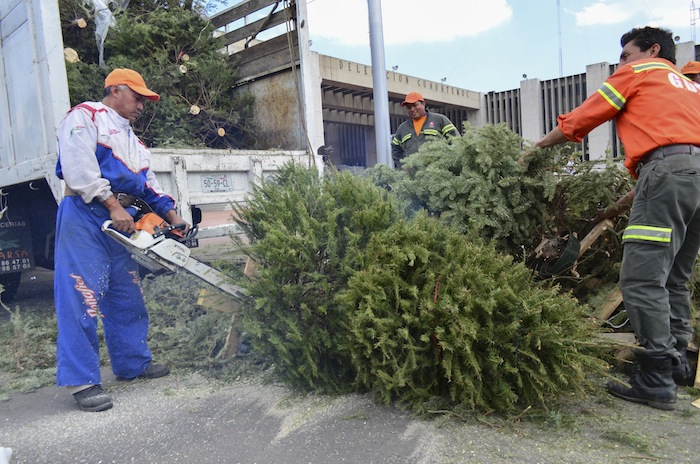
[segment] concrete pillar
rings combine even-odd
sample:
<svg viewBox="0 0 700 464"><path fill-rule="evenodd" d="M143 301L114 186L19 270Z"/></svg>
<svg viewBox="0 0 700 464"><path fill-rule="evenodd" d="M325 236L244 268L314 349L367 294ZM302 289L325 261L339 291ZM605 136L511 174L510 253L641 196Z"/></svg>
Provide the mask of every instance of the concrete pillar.
<svg viewBox="0 0 700 464"><path fill-rule="evenodd" d="M611 142L613 139L613 132L612 123L609 121L602 124L589 133L588 138L589 157L591 161L605 159L607 153L611 148ZM610 70L610 64L606 62L587 65L586 70L586 85L587 97L597 92L607 78L611 75Z"/></svg>
<svg viewBox="0 0 700 464"><path fill-rule="evenodd" d="M297 12L297 30L299 45L300 63L302 110L304 114L307 151L313 154L317 153L318 148L325 145L323 129L323 118L322 111L320 67L318 54L310 50L310 45L306 2L296 2Z"/></svg>
<svg viewBox="0 0 700 464"><path fill-rule="evenodd" d="M676 44L676 63L679 70L683 66L690 61L697 61L695 49L695 43L691 41Z"/></svg>
<svg viewBox="0 0 700 464"><path fill-rule="evenodd" d="M544 120L544 103L541 92L541 81L536 78L524 80L520 82L520 106L522 117L522 136L524 140L534 142L538 140L545 135Z"/></svg>

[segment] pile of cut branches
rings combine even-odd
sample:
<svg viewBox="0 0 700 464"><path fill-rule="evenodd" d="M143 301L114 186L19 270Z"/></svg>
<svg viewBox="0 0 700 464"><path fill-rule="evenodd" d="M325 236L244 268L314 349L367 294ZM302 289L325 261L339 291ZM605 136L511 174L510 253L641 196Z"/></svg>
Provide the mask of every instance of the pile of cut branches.
<svg viewBox="0 0 700 464"><path fill-rule="evenodd" d="M408 216L420 208L454 226L467 236L476 236L490 243L502 252L514 256L536 270L553 264L561 255L570 236L577 236L579 240L593 228L591 220L600 209L607 207L633 188L633 179L614 162L577 162L574 173L566 164L571 147L531 149L521 163L524 141L504 125L489 125L478 129L467 125L462 137L423 145L419 151L405 159L402 170L392 170L384 166L376 166L367 173L376 184L396 194ZM628 217L624 214L615 220L614 230L597 240L577 264L574 273L569 270L552 277L553 281L575 291L578 296L583 298L602 282L616 281L621 257L620 236ZM536 248L546 241L555 250L544 260L536 254Z"/></svg>
<svg viewBox="0 0 700 464"><path fill-rule="evenodd" d="M243 306L244 328L252 336L254 349L274 360L282 377L297 386L329 392L370 390L384 401L399 401L420 412L437 398L449 407L505 412L543 404L565 392L580 391L586 384L585 373L605 368L589 341L598 329L588 320L586 308L570 295L535 281L531 270L469 231L464 235L452 225L423 213L407 218L391 195L368 180L347 172L328 174L322 181L316 171L289 165L256 188L245 204L235 207L235 215L250 242L247 253L259 266L255 277L243 283L252 298Z"/></svg>

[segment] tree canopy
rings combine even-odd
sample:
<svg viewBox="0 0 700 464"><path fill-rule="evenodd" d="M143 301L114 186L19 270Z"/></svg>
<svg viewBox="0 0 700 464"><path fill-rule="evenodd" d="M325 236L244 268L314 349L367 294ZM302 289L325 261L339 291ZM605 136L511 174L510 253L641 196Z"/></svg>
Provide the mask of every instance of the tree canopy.
<svg viewBox="0 0 700 464"><path fill-rule="evenodd" d="M67 63L67 69L71 104L101 100L104 78L113 68L126 67L134 69L143 75L149 87L161 95L161 100L155 104L148 104L142 116L134 125L142 140L151 147L184 146L222 148L254 148L254 133L250 123L252 110L252 95L233 96L232 89L237 77L237 72L223 52L223 43L214 36L214 27L204 16L217 2L189 1L157 1L107 2L109 11L96 11L91 1L77 0L59 0L64 46L77 51L77 61ZM96 32L104 21L111 22L104 39L103 65L101 66Z"/></svg>

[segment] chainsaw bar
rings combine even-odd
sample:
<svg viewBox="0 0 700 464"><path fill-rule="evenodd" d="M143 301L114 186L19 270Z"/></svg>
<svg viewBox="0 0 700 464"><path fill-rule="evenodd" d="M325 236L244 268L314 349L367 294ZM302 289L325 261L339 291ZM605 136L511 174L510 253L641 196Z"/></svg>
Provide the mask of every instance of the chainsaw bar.
<svg viewBox="0 0 700 464"><path fill-rule="evenodd" d="M143 266L153 272L164 270L174 273L185 271L231 295L237 298L243 298L247 296L241 287L229 283L226 276L219 271L191 257L189 248L180 242L161 234L152 234L144 230L137 230L131 236L127 236L111 227L113 221L107 220L101 226L102 231L125 247L130 252L133 259Z"/></svg>

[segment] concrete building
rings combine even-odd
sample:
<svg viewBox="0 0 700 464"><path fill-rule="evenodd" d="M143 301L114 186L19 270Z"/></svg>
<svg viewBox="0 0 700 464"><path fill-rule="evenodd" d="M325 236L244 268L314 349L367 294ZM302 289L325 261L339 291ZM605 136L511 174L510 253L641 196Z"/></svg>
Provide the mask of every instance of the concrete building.
<svg viewBox="0 0 700 464"><path fill-rule="evenodd" d="M250 93L255 97L254 117L259 137L257 149L279 148L325 152L334 165L371 166L377 163L374 114L373 75L371 66L311 52L306 19L306 2L291 1L279 10L280 4L277 0L246 0L209 18L224 38L231 61L239 69L239 79L235 91ZM534 78L521 81L520 88L501 92L483 93L386 70L390 126L392 134L407 117L401 103L408 92L419 91L424 96L428 109L448 116L461 131L463 121L475 126L503 123L526 140L535 141L554 127L558 115L572 110L598 89L616 68L616 64L598 63L587 66L585 73L548 80ZM613 121L599 127L586 137L579 148L585 159L601 159L607 156L620 157L622 152ZM697 57L694 42L678 44L677 61L680 66ZM248 18L263 15L263 19L249 22Z"/></svg>

